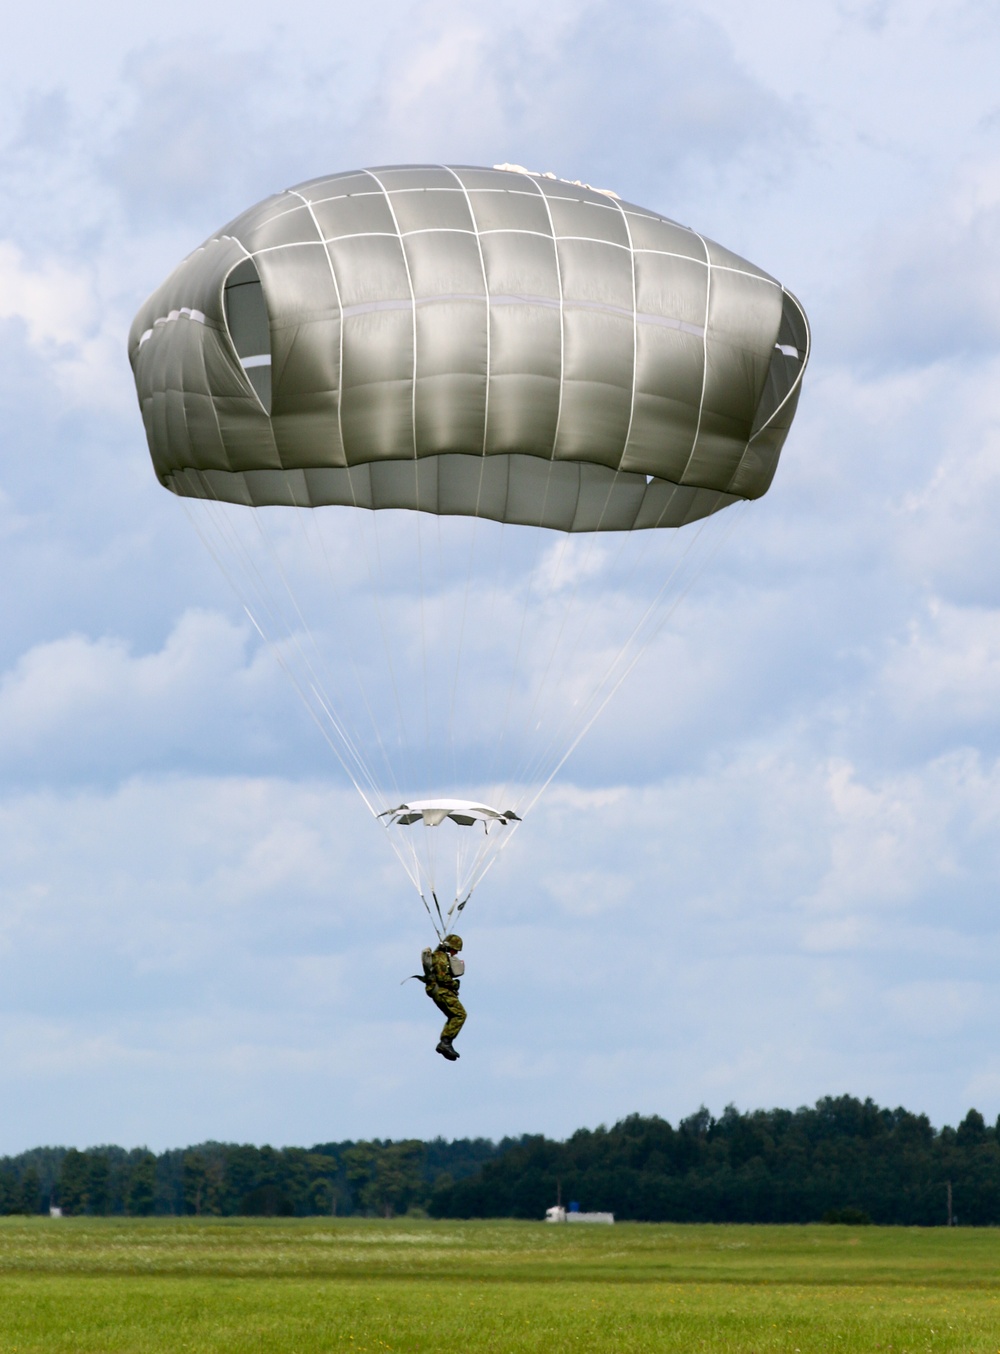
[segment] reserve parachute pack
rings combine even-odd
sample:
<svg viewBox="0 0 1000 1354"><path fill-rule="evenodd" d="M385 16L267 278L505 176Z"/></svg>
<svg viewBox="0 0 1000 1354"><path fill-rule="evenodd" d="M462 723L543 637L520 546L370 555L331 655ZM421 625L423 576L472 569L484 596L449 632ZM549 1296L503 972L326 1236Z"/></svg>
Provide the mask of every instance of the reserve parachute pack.
<svg viewBox="0 0 1000 1354"><path fill-rule="evenodd" d="M465 975L465 963L463 959L456 954L449 954L449 963L452 976L459 978Z"/></svg>

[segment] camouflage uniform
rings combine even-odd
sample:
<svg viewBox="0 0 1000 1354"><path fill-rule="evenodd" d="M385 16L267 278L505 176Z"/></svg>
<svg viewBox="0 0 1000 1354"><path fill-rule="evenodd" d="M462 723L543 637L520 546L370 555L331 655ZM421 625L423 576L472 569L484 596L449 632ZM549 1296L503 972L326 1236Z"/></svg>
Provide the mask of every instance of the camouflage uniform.
<svg viewBox="0 0 1000 1354"><path fill-rule="evenodd" d="M431 959L434 977L426 986L427 994L447 1019L441 1034L441 1040L451 1041L458 1035L468 1015L458 996L460 982L451 972L448 949L444 941L432 952ZM450 941L458 937L448 936L445 941Z"/></svg>

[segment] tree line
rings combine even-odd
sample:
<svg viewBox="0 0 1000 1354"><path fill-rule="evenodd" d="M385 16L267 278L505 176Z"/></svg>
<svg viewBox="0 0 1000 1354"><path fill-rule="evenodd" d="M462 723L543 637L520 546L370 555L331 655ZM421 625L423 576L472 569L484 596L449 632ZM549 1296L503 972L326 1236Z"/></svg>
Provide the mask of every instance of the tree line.
<svg viewBox="0 0 1000 1354"><path fill-rule="evenodd" d="M703 1108L674 1127L664 1119L632 1115L608 1129L580 1130L564 1143L536 1136L523 1140L470 1176L437 1189L429 1208L436 1217L539 1217L555 1200L578 1201L585 1210L611 1210L618 1219L643 1221L797 1223L828 1221L930 1226L948 1223L950 1198L954 1221L970 1225L1000 1225L1000 1122L988 1127L979 1111L971 1109L957 1128L934 1129L926 1115L878 1107L871 1099L824 1097L813 1108L740 1112L731 1105L716 1119Z"/></svg>
<svg viewBox="0 0 1000 1354"><path fill-rule="evenodd" d="M631 1115L610 1128L582 1129L563 1142L529 1134L520 1138L341 1142L279 1149L211 1142L157 1154L111 1146L87 1149L42 1148L0 1159L0 1213L45 1213L54 1205L67 1214L152 1216L384 1216L427 1213L440 1218L509 1217L538 1219L557 1199L636 1221L800 1223L827 1220L930 1226L953 1220L969 1225L1000 1225L1000 1122L990 1127L975 1108L955 1127L934 1128L927 1117L844 1096L823 1098L812 1108L739 1111L731 1105L716 1119L704 1108L673 1126L660 1117Z"/></svg>
<svg viewBox="0 0 1000 1354"><path fill-rule="evenodd" d="M0 1159L0 1213L42 1214L57 1206L65 1215L222 1216L392 1215L424 1209L435 1189L447 1188L514 1146L515 1140L462 1139L449 1142L439 1139L424 1143L419 1140L342 1142L280 1149L212 1142L156 1154L147 1150L105 1146L87 1149L41 1148Z"/></svg>

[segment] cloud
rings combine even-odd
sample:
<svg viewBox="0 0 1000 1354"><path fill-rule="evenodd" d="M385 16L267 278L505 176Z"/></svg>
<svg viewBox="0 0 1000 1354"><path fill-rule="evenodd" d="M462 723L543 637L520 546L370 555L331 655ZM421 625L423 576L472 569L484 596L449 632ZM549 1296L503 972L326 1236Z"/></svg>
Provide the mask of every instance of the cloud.
<svg viewBox="0 0 1000 1354"><path fill-rule="evenodd" d="M66 263L51 255L32 259L12 241L0 239L0 321L20 327L35 358L48 367L60 391L74 403L103 408L121 406L122 383L117 377L121 364L119 335L122 317L118 311L106 312L102 305L100 283L93 264ZM4 346L13 347L21 336L11 337Z"/></svg>
<svg viewBox="0 0 1000 1354"><path fill-rule="evenodd" d="M234 52L175 43L154 45L133 54L127 62L126 82L128 111L122 110L119 125L101 159L107 176L121 194L132 222L148 228L163 218L201 223L200 228L206 235L258 195L286 185L282 182L252 190L261 172L276 172L275 151L285 135L295 142L287 110L276 126L272 120L280 101L281 75L263 49Z"/></svg>
<svg viewBox="0 0 1000 1354"><path fill-rule="evenodd" d="M470 1018L461 1087L442 1081L427 1098L437 1020L415 983L400 987L428 934L422 909L353 792L338 785L274 777L136 776L113 788L9 794L0 802L0 847L6 866L0 896L0 1025L8 1115L4 1148L52 1137L44 1125L58 1122L63 1140L185 1142L208 1135L286 1142L365 1134L559 1132L638 1109L678 1116L699 1102L793 1103L846 1083L945 1115L951 1094L992 1070L992 1045L980 1019L998 946L986 938L1000 809L1000 773L995 763L951 759L891 778L867 778L848 766L818 767L783 756L750 756L639 789L554 787L465 913ZM922 984L941 984L949 1014L938 1029L919 1021ZM525 1087L547 1085L557 1067L561 1094L525 1099ZM947 1048L948 1076L925 1082L927 1065ZM844 922L836 943L817 943L816 927ZM958 842L959 868L944 868L940 846Z"/></svg>
<svg viewBox="0 0 1000 1354"><path fill-rule="evenodd" d="M922 584L929 596L961 605L989 608L1000 603L1000 560L994 547L996 521L1000 510L1000 398L998 394L999 357L948 365L924 376L938 398L924 400L935 418L923 435L936 454L930 459L914 465L895 514L893 548L900 573Z"/></svg>
<svg viewBox="0 0 1000 1354"><path fill-rule="evenodd" d="M1000 719L1000 610L974 607L957 607L932 600L924 617L911 621L905 641L894 645L882 672L885 705L903 726L922 729L929 746L967 741L979 747L996 746Z"/></svg>
<svg viewBox="0 0 1000 1354"><path fill-rule="evenodd" d="M7 782L47 783L124 777L141 770L190 763L239 765L280 748L283 727L282 706L290 710L293 737L298 733L293 693L285 688L280 672L266 652L248 650L249 631L216 614L189 611L181 617L160 650L135 654L125 640L112 638L90 639L79 633L32 647L0 680L0 767Z"/></svg>
<svg viewBox="0 0 1000 1354"><path fill-rule="evenodd" d="M836 8L838 13L851 23L859 24L874 33L881 33L889 21L893 7L892 0L837 0Z"/></svg>
<svg viewBox="0 0 1000 1354"><path fill-rule="evenodd" d="M365 113L363 144L384 143L397 158L492 161L507 160L612 187L625 194L663 188L671 176L712 174L723 169L743 182L754 173L769 176L797 139L788 107L748 75L719 27L686 5L638 5L625 10L604 0L580 8L560 7L504 22L495 12L439 0L418 9L415 27L402 27L389 47L388 79Z"/></svg>
<svg viewBox="0 0 1000 1354"><path fill-rule="evenodd" d="M626 906L632 898L633 883L626 872L616 873L599 870L574 871L570 868L551 873L545 880L546 888L562 909L571 916L594 916L616 911Z"/></svg>
<svg viewBox="0 0 1000 1354"><path fill-rule="evenodd" d="M743 191L787 173L789 156L801 142L803 116L747 72L721 28L689 5L645 5L623 11L606 0L527 13L447 0L428 0L387 23L377 59L359 46L352 61L339 37L319 24L309 53L294 51L284 39L234 48L220 41L151 43L128 55L122 84L101 114L101 151L93 157L94 175L118 193L131 228L150 232L182 224L196 233L187 249L254 201L299 180L354 165L436 160L487 163L507 159L608 185L628 194L677 192L677 178L706 184L722 173ZM45 122L58 131L55 100Z"/></svg>
<svg viewBox="0 0 1000 1354"><path fill-rule="evenodd" d="M902 985L886 992L885 1001L892 1018L913 1035L927 1037L959 1035L972 1024L994 1023L996 1000L983 984L951 981L926 981Z"/></svg>
<svg viewBox="0 0 1000 1354"><path fill-rule="evenodd" d="M124 404L120 337L123 315L113 302L106 306L98 267L81 261L65 262L50 254L32 258L14 242L0 239L0 322L0 352L26 346L36 367L42 369L71 404L118 410Z"/></svg>
<svg viewBox="0 0 1000 1354"><path fill-rule="evenodd" d="M959 873L946 844L954 829L955 802L961 789L967 791L967 778L974 770L959 758L941 767L924 766L909 775L886 777L875 783L863 783L852 766L834 763L827 769L825 787L829 861L815 889L800 900L807 912L854 914L854 927L859 916L873 917L880 909L913 905L931 891L952 886ZM863 928L854 932L847 926L839 938L840 943L864 941ZM812 932L807 942L812 948L821 945L823 933ZM942 812L946 813L947 825L940 823Z"/></svg>
<svg viewBox="0 0 1000 1354"><path fill-rule="evenodd" d="M5 956L34 953L42 965L11 976L5 987L7 1009L48 1008L55 988L91 1012L159 1011L192 1001L251 1000L255 968L272 993L295 1003L308 985L315 994L337 990L338 957L317 951L318 937L345 936L353 923L352 894L341 886L342 873L370 869L375 884L381 872L352 849L357 824L367 816L352 791L338 787L252 778L134 778L109 791L39 792L5 799L0 806L0 831L8 863L2 894L0 948ZM110 986L99 971L77 962L81 949L113 953L121 971ZM231 952L232 972L211 974L225 948ZM372 926L384 926L389 910L377 904L370 909ZM378 832L373 828L370 842L378 848ZM107 873L111 840L114 865Z"/></svg>
<svg viewBox="0 0 1000 1354"><path fill-rule="evenodd" d="M0 241L0 319L20 319L25 326L29 343L41 350L73 344L78 345L88 337L97 320L97 306L89 278L57 261L50 259L33 266L27 263L21 251L8 241Z"/></svg>
<svg viewBox="0 0 1000 1354"><path fill-rule="evenodd" d="M0 840L6 864L0 892L0 1043L4 1048L4 1099L22 1107L5 1128L4 1149L18 1142L52 1140L53 1124L64 1140L187 1142L205 1136L205 1097L214 1104L208 1115L232 1139L257 1131L278 1142L334 1136L356 1111L374 1134L380 1113L363 1107L377 1085L407 1087L403 1102L419 1100L414 1062L427 1005L418 991L398 987L424 942L420 908L353 792L320 783L180 776L162 779L134 778L107 792L21 794L0 800ZM278 1108L281 1084L295 1103L310 1084L315 1107L306 1124ZM395 1062L402 1047L410 1050L408 1073ZM373 1081L362 1074L368 1065L382 1068Z"/></svg>
<svg viewBox="0 0 1000 1354"><path fill-rule="evenodd" d="M860 365L872 367L924 367L941 359L960 358L967 361L995 353L1000 342L1000 162L995 155L970 156L913 215L887 218L867 235L857 274L843 293L835 324L838 341Z"/></svg>

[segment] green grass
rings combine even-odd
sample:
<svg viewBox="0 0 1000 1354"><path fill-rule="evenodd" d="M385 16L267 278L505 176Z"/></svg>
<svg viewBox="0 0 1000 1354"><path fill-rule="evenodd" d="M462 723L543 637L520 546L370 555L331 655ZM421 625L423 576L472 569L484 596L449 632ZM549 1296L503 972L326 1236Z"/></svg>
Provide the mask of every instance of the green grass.
<svg viewBox="0 0 1000 1354"><path fill-rule="evenodd" d="M0 1353L134 1354L312 1354L319 1351L446 1351L453 1354L517 1351L719 1351L762 1354L960 1351L964 1354L1000 1354L1000 1230L640 1225L573 1227L507 1222L14 1219L0 1219Z"/></svg>

